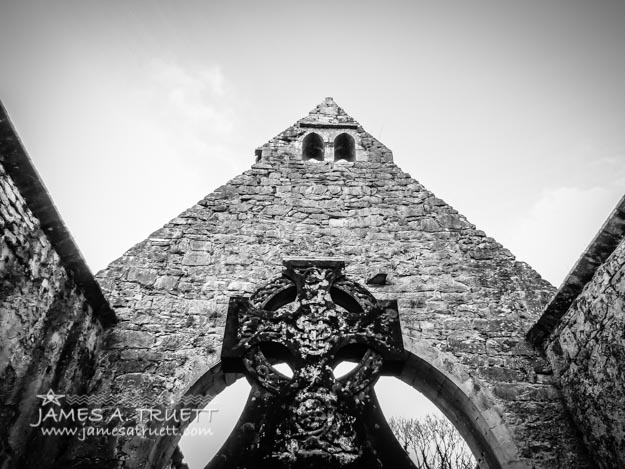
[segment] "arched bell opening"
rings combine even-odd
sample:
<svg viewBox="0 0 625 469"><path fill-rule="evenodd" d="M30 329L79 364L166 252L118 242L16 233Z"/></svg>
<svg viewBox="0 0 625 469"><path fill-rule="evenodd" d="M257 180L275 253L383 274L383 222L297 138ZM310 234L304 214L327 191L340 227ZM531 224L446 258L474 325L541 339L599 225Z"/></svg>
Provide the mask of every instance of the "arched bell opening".
<svg viewBox="0 0 625 469"><path fill-rule="evenodd" d="M344 160L350 162L355 161L355 142L352 136L346 133L342 133L335 138L334 143L334 161Z"/></svg>
<svg viewBox="0 0 625 469"><path fill-rule="evenodd" d="M302 143L302 158L304 161L311 160L324 161L324 142L321 136L313 132L305 136Z"/></svg>

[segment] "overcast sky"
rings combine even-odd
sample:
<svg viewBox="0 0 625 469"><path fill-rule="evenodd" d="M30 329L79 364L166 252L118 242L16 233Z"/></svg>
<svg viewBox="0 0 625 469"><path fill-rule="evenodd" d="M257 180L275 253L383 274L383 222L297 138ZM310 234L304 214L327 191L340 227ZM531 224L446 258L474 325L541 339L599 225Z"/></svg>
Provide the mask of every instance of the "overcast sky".
<svg viewBox="0 0 625 469"><path fill-rule="evenodd" d="M255 149L308 112L328 95L393 151L398 165L557 286L625 191L625 3L621 0L459 1L348 1L334 2L99 0L3 0L0 4L0 96L68 226L93 270L98 270L223 183L252 166Z"/></svg>
<svg viewBox="0 0 625 469"><path fill-rule="evenodd" d="M398 165L552 282L558 285L625 191L625 2L618 0L471 1L407 2L180 1L4 0L0 7L0 96L68 226L91 267L97 271L211 191L253 164L254 149L307 113L329 95L371 133L393 150Z"/></svg>

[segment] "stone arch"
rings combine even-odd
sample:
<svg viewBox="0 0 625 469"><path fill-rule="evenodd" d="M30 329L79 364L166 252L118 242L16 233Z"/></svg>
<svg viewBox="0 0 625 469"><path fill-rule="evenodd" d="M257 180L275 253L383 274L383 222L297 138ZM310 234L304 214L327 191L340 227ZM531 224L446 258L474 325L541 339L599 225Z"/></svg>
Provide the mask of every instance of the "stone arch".
<svg viewBox="0 0 625 469"><path fill-rule="evenodd" d="M347 133L341 133L335 138L334 143L334 161L344 160L351 162L356 161L355 141L353 137Z"/></svg>
<svg viewBox="0 0 625 469"><path fill-rule="evenodd" d="M420 392L438 406L459 431L482 466L491 469L519 469L527 466L519 459L518 450L496 406L493 396L478 380L472 377L452 355L441 352L430 346L404 335L404 344L408 354L408 359L397 377ZM180 439L180 436L163 436L154 442L149 449L135 446L134 454L131 454L126 467L144 467L148 469L160 469L168 463ZM244 375L224 372L219 361L206 370L187 390L183 396L210 395L214 397Z"/></svg>
<svg viewBox="0 0 625 469"><path fill-rule="evenodd" d="M416 389L436 405L459 431L480 463L480 467L491 469L519 469L527 467L519 458L519 451L498 409L493 396L483 384L469 374L463 366L452 356L413 338L403 335L404 347L410 354L398 378Z"/></svg>
<svg viewBox="0 0 625 469"><path fill-rule="evenodd" d="M180 436L169 435L160 437L148 448L143 448L138 445L129 445L137 449L130 454L125 466L131 468L160 469L166 467L170 460L174 451L178 444ZM217 361L210 366L200 376L187 390L179 400L175 408L178 409L184 406L183 402L184 398L196 396L211 396L210 401L229 386L239 379L243 378L243 374L237 373L228 373L223 371L221 362ZM178 428L182 432L190 421L182 425Z"/></svg>
<svg viewBox="0 0 625 469"><path fill-rule="evenodd" d="M319 134L312 132L307 134L304 138L302 142L302 159L305 161L312 159L319 161L324 161L325 146L323 138Z"/></svg>

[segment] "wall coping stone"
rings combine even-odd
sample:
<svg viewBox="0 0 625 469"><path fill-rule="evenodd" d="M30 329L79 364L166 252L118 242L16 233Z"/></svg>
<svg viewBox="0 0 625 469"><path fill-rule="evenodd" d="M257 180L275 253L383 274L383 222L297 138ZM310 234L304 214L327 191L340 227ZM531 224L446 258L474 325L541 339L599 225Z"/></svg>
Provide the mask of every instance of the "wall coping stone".
<svg viewBox="0 0 625 469"><path fill-rule="evenodd" d="M298 125L303 128L337 128L335 129L343 128L356 129L360 126L358 124L344 123L324 123L302 122Z"/></svg>
<svg viewBox="0 0 625 469"><path fill-rule="evenodd" d="M0 160L8 174L12 178L31 211L40 222L41 228L59 256L62 264L84 294L88 302L94 310L94 314L105 327L116 323L116 317L89 268L76 243L61 217L49 193L26 151L9 118L4 105L0 101Z"/></svg>
<svg viewBox="0 0 625 469"><path fill-rule="evenodd" d="M625 237L625 196L623 196L605 222L599 231L573 267L535 325L530 330L527 335L528 340L535 346L541 346L545 340L551 333L585 286L593 277L598 267L602 265Z"/></svg>

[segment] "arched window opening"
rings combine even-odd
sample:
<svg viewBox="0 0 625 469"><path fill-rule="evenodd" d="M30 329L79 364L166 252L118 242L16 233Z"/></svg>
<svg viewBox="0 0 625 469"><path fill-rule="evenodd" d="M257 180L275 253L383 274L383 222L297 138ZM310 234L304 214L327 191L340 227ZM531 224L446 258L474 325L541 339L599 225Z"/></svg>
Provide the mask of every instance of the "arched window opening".
<svg viewBox="0 0 625 469"><path fill-rule="evenodd" d="M320 161L324 161L324 142L321 136L315 133L310 133L303 139L302 152L302 156L304 161L312 159Z"/></svg>
<svg viewBox="0 0 625 469"><path fill-rule="evenodd" d="M467 444L453 424L437 407L422 394L410 386L393 377L381 377L375 387L376 392L380 406L394 435L414 463L416 468L441 467L452 469L472 469L484 467L475 457ZM399 400L396 396L403 396Z"/></svg>
<svg viewBox="0 0 625 469"><path fill-rule="evenodd" d="M341 133L343 134L338 135L334 141L334 161L345 160L350 162L355 161L355 143L353 137L346 133Z"/></svg>
<svg viewBox="0 0 625 469"><path fill-rule="evenodd" d="M251 387L246 379L238 379L235 383L229 386L212 400L201 410L196 410L194 416L195 418L184 431L183 435L179 442L178 447L184 458L184 462L188 465L190 469L203 468L210 461L230 435L236 426L250 394Z"/></svg>

